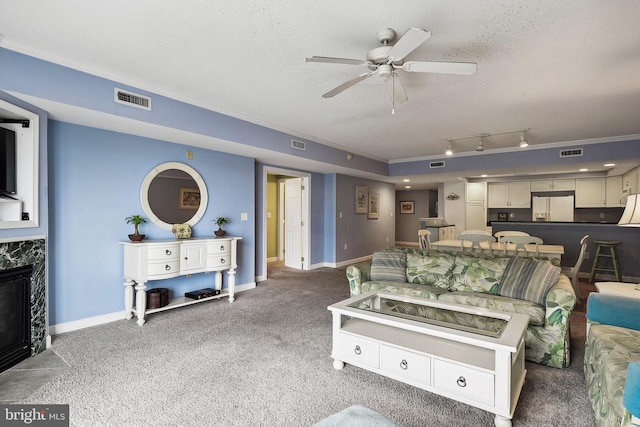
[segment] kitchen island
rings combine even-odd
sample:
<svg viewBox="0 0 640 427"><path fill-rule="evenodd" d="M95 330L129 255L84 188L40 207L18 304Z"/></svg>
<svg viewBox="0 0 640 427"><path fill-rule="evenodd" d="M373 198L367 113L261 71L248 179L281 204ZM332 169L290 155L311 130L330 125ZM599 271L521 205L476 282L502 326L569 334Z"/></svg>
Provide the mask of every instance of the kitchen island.
<svg viewBox="0 0 640 427"><path fill-rule="evenodd" d="M506 221L502 222L492 221L491 225L493 234L500 231L516 230L526 232L533 236L541 237L546 245L564 245L565 252L562 257L562 265L570 266L575 265L580 249L579 242L584 235L590 235L587 251L590 257L584 259L580 270L582 278L588 278L592 267L596 247L592 240L617 240L621 243L616 247L624 282L640 283L640 227L621 227L614 223L586 222L554 222ZM595 281L608 281L615 280L613 276L599 274Z"/></svg>

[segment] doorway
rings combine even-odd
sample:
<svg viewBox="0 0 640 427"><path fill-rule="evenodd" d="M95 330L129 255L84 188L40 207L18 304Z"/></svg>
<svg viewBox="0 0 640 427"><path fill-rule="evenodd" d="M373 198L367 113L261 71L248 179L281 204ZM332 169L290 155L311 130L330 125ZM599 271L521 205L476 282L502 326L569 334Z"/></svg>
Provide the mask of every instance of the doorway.
<svg viewBox="0 0 640 427"><path fill-rule="evenodd" d="M263 268L265 280L268 274L267 263L277 262L289 267L308 271L310 262L310 205L311 201L310 186L310 175L296 171L269 167L265 167L264 178L264 200L263 229L264 247Z"/></svg>

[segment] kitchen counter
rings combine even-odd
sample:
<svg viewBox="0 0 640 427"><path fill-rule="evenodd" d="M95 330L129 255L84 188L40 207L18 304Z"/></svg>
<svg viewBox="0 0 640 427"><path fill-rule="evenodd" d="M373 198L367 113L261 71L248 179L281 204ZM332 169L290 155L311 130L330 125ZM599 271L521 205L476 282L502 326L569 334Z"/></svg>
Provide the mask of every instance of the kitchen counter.
<svg viewBox="0 0 640 427"><path fill-rule="evenodd" d="M526 232L533 236L541 237L545 244L565 246L565 253L562 258L562 265L570 266L575 265L580 249L579 241L586 235L590 236L587 251L590 255L588 259L586 256L580 269L582 277L588 277L591 270L596 247L592 240L615 240L621 243L616 247L624 282L640 283L640 227L626 227L618 226L617 223L604 222L545 222L523 221L491 221L492 232L514 230ZM606 281L615 280L614 276L598 275L596 281Z"/></svg>

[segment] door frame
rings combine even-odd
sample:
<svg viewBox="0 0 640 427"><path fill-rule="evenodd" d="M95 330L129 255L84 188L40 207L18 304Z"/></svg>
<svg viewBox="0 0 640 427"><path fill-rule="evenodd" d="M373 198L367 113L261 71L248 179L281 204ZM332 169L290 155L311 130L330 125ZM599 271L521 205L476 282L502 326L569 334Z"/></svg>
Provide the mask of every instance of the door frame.
<svg viewBox="0 0 640 427"><path fill-rule="evenodd" d="M268 276L267 267L267 229L266 225L267 211L267 175L284 175L296 178L302 178L305 189L303 192L302 202L303 202L302 208L303 228L302 234L303 238L302 249L304 260L302 264L302 270L310 270L311 225L311 174L299 171L269 166L263 167L263 186L262 190L263 200L263 210L261 214L261 219L263 232L262 241L263 256L260 261L265 280ZM276 213L279 217L280 212Z"/></svg>

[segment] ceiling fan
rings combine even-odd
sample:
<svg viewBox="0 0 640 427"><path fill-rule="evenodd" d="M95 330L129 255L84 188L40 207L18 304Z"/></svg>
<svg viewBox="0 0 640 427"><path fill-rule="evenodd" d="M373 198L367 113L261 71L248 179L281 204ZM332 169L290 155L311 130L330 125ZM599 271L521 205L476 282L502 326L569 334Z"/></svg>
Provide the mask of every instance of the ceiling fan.
<svg viewBox="0 0 640 427"><path fill-rule="evenodd" d="M442 73L448 74L471 75L477 70L477 64L468 62L430 62L404 61L406 57L423 43L431 37L431 33L425 30L416 28L410 28L393 44L397 34L392 28L386 28L377 32L377 39L383 45L369 51L365 60L317 56L307 57L305 62L334 63L338 64L357 65L366 67L370 70L365 72L322 95L323 98L330 98L340 93L373 75L377 74L385 79L385 84L393 105L401 103L408 99L406 93L397 73L397 69L408 72Z"/></svg>

